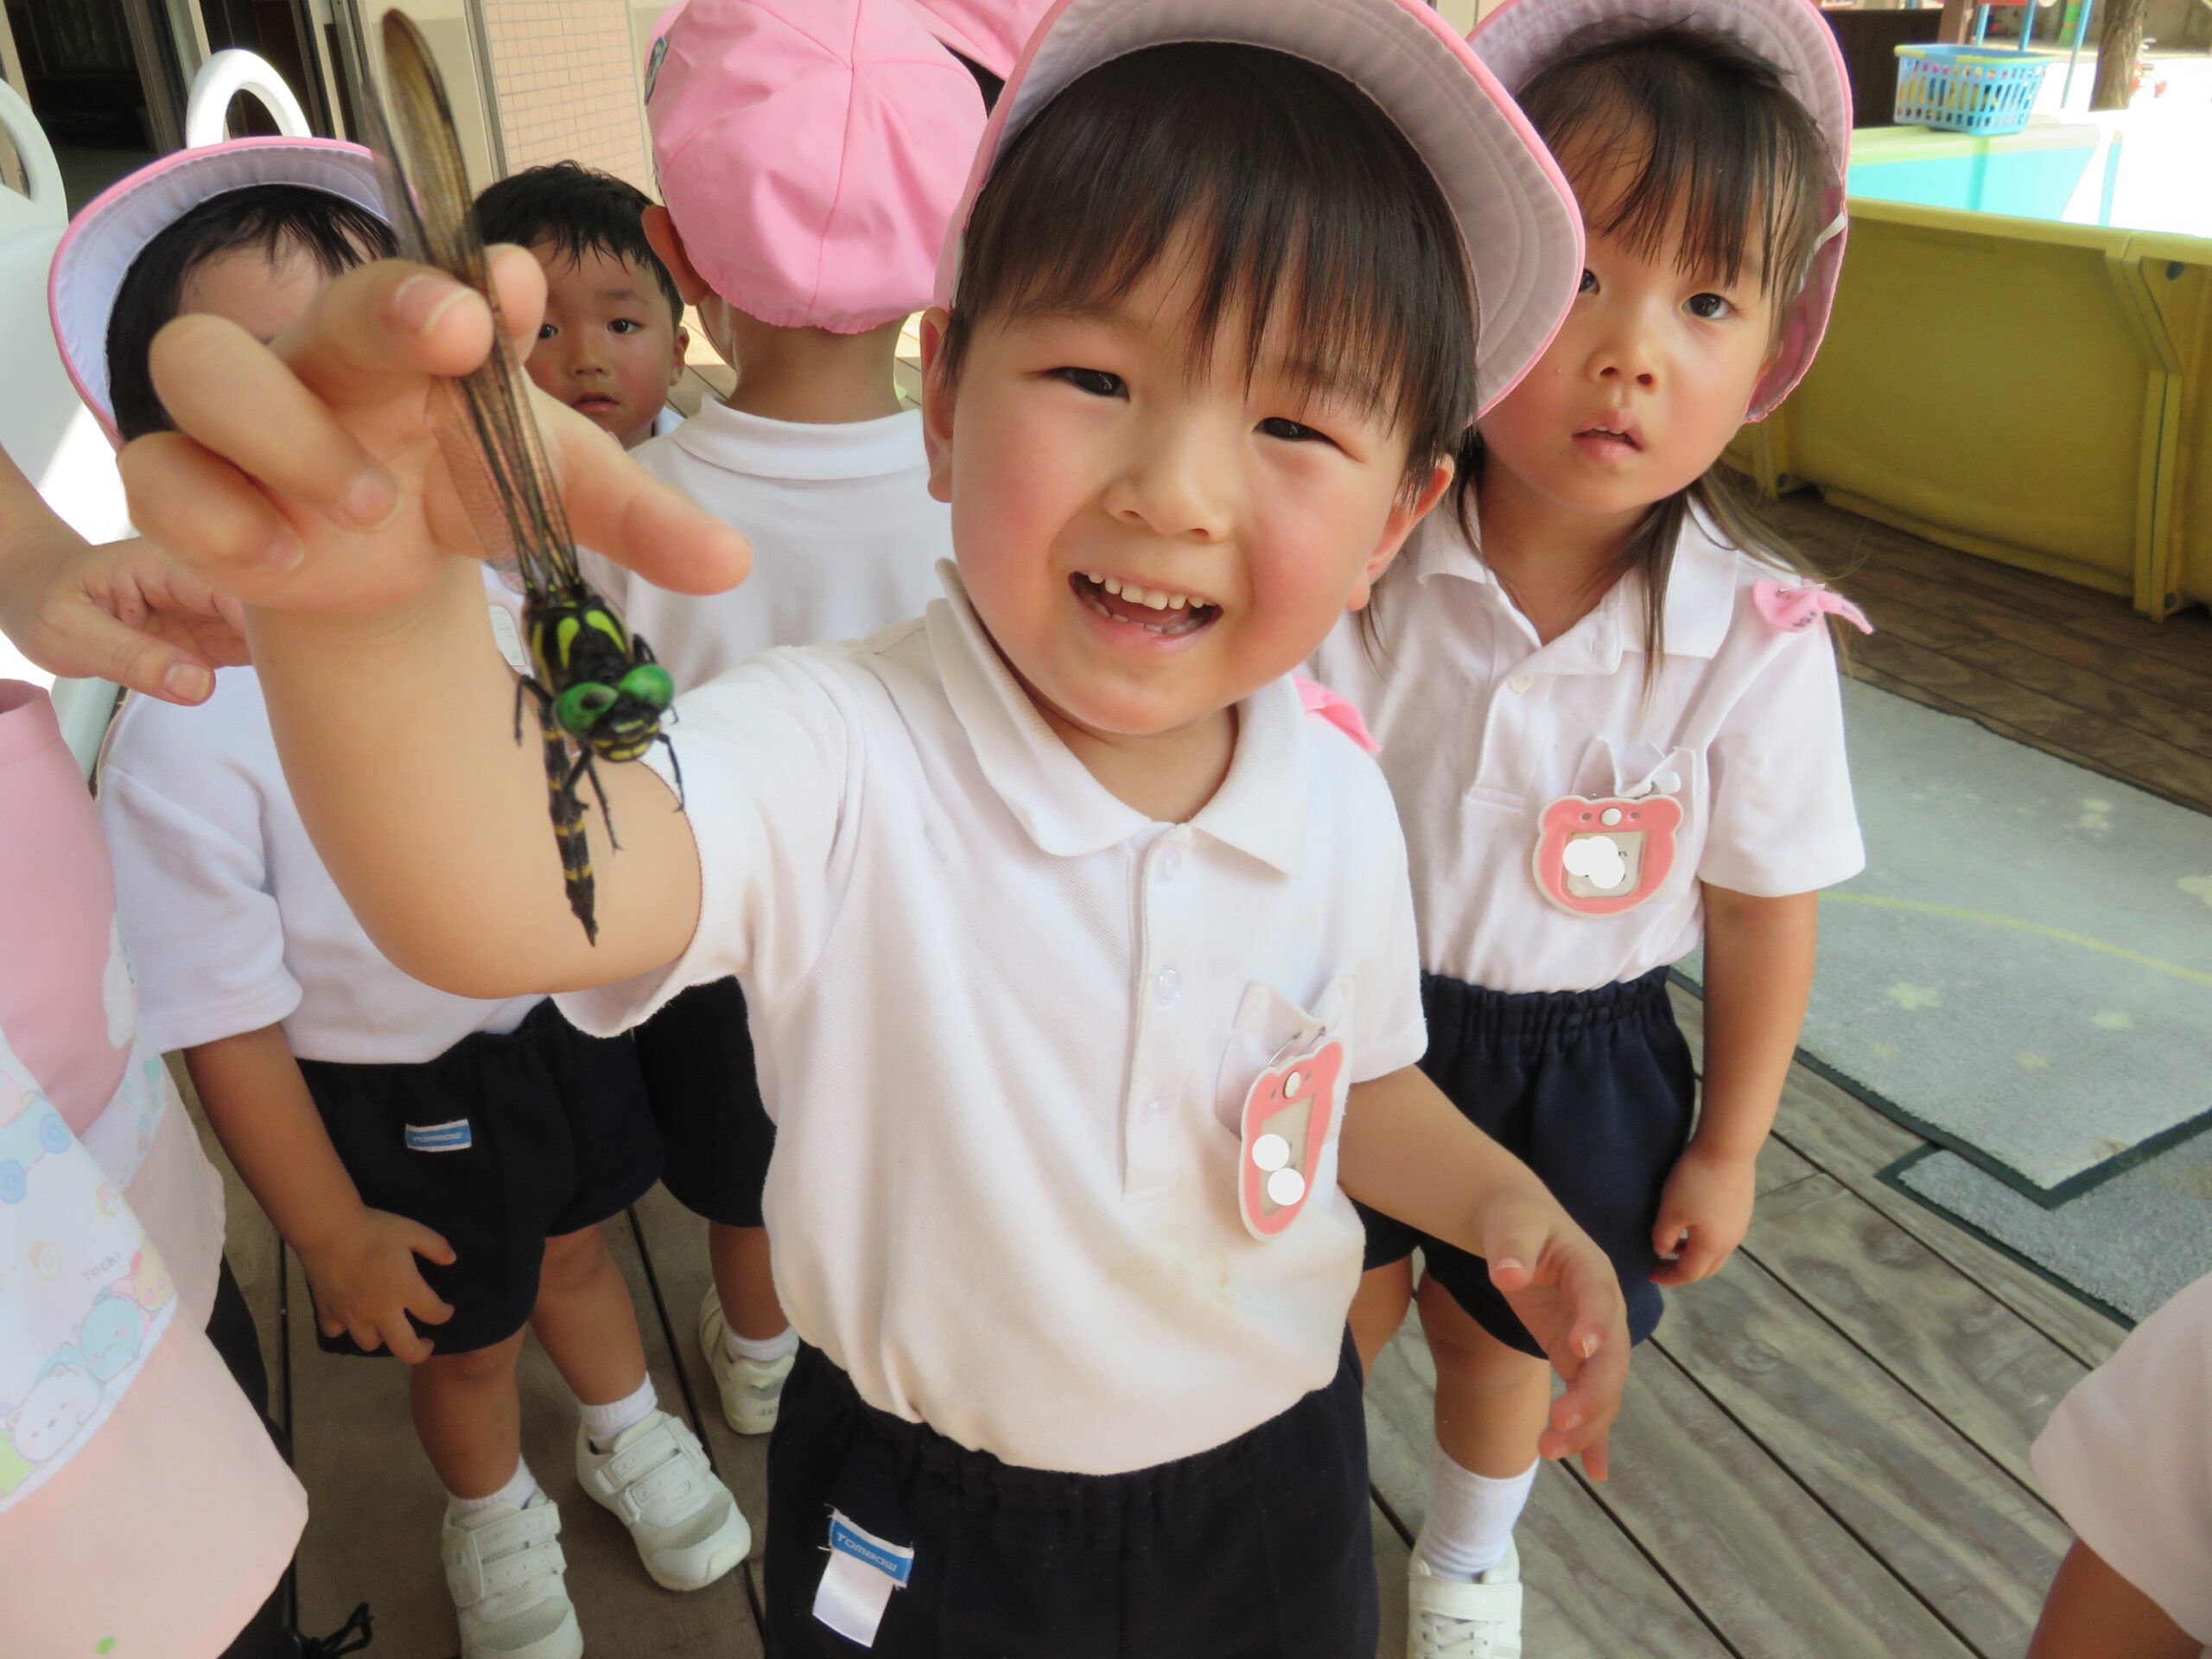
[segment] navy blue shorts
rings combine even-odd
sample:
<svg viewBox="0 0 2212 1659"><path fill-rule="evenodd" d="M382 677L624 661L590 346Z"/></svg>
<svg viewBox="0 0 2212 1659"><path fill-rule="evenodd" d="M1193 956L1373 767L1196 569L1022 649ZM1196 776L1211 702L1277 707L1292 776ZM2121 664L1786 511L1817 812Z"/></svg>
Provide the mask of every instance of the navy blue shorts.
<svg viewBox="0 0 2212 1659"><path fill-rule="evenodd" d="M771 1659L1366 1659L1376 1650L1379 1611L1370 1517L1361 1367L1347 1337L1335 1379L1235 1440L1185 1459L1128 1473L1091 1476L1016 1467L864 1403L845 1375L810 1346L801 1349L785 1387L768 1456L766 1647ZM833 1510L882 1541L914 1550L909 1582L892 1592L872 1649L864 1649L814 1618Z"/></svg>
<svg viewBox="0 0 2212 1659"><path fill-rule="evenodd" d="M761 1100L745 1000L737 980L731 978L688 988L633 1032L652 1111L667 1150L662 1181L681 1204L709 1222L753 1229L763 1225L762 1199L776 1132Z"/></svg>
<svg viewBox="0 0 2212 1659"><path fill-rule="evenodd" d="M443 1235L457 1256L451 1267L417 1259L425 1282L455 1310L445 1325L413 1324L441 1356L493 1347L524 1327L536 1303L545 1242L608 1220L649 1191L660 1174L661 1154L630 1037L592 1038L575 1029L549 1001L539 1003L512 1033L474 1033L434 1059L418 1064L349 1064L301 1060L300 1066L336 1151L367 1206L406 1217ZM364 1354L348 1333L332 1338L316 1332L325 1351Z"/></svg>
<svg viewBox="0 0 2212 1659"><path fill-rule="evenodd" d="M1578 993L1502 994L1425 974L1422 988L1430 1044L1421 1066L1467 1118L1530 1166L1573 1218L1613 1261L1626 1301L1630 1338L1640 1343L1657 1326L1664 1307L1661 1291L1649 1281L1661 1260L1650 1244L1663 1186L1688 1141L1694 1122L1695 1071L1667 994L1667 970L1660 968L1634 981ZM1542 1351L1490 1282L1485 1262L1362 1205L1367 1229L1366 1268L1390 1265L1421 1249L1427 1271L1489 1335L1539 1357Z"/></svg>

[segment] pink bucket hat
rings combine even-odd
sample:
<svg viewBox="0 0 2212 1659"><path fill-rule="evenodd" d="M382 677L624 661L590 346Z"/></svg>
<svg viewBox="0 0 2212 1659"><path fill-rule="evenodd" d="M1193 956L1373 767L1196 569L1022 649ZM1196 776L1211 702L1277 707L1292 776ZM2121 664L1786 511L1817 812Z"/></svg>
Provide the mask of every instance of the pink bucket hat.
<svg viewBox="0 0 2212 1659"><path fill-rule="evenodd" d="M648 63L646 103L663 198L701 277L728 302L769 324L856 334L906 315L928 303L933 264L985 121L976 81L931 36L904 0L690 0L663 22Z"/></svg>
<svg viewBox="0 0 2212 1659"><path fill-rule="evenodd" d="M951 305L957 287L960 240L976 200L1003 147L1060 92L1095 67L1139 49L1177 42L1225 42L1276 50L1329 69L1355 84L1395 123L1428 166L1459 226L1476 291L1478 401L1485 410L1519 381L1554 336L1578 289L1582 252L1580 222L1569 188L1539 139L1489 70L1422 0L1055 0L1014 67L987 129L938 270L938 303Z"/></svg>
<svg viewBox="0 0 2212 1659"><path fill-rule="evenodd" d="M1803 285L1783 313L1778 354L1754 391L1747 418L1758 420L1772 411L1804 376L1817 353L1831 313L1847 241L1846 187L1853 123L1852 100L1846 67L1834 33L1810 0L1510 0L1475 28L1468 41L1509 91L1516 93L1555 57L1569 37L1591 25L1630 19L1655 25L1688 22L1732 36L1780 71L1785 85L1816 122L1833 166L1822 195L1826 220Z"/></svg>
<svg viewBox="0 0 2212 1659"><path fill-rule="evenodd" d="M1050 10L1052 0L908 0L923 16L925 24L941 42L1002 79L1008 75L1039 20Z"/></svg>
<svg viewBox="0 0 2212 1659"><path fill-rule="evenodd" d="M287 184L324 191L355 203L381 219L386 217L372 154L357 144L312 137L264 137L243 138L173 153L119 180L75 215L56 249L48 283L49 316L64 365L79 393L112 442L117 441L107 360L109 324L120 289L131 266L151 241L185 213L217 196L255 185Z"/></svg>

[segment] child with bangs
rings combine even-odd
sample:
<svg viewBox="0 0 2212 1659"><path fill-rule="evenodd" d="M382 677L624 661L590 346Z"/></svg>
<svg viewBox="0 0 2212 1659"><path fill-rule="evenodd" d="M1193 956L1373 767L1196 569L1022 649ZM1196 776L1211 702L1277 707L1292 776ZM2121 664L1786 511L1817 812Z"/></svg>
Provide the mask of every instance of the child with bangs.
<svg viewBox="0 0 2212 1659"><path fill-rule="evenodd" d="M242 598L293 779L339 881L394 959L434 982L480 996L547 988L589 1030L624 1029L692 983L739 978L779 1135L765 1200L782 1300L802 1340L769 1452L768 1649L775 1655L1312 1656L1371 1653L1377 1631L1357 1360L1345 1326L1362 1243L1350 1193L1489 1261L1492 1281L1567 1381L1541 1445L1598 1472L1626 1371L1626 1333L1611 1267L1522 1166L1466 1122L1418 1070L1425 1039L1403 842L1355 717L1293 674L1449 486L1458 433L1539 351L1570 300L1579 246L1565 187L1484 70L1420 0L1341 0L1334 6L1061 0L1014 72L986 134L923 330L931 487L950 505L956 556L925 615L849 645L774 651L677 698L683 812L664 762L602 769L620 850L594 810L601 931L588 944L565 905L537 753L512 746L513 681L486 639L472 548L442 475L416 474L425 378L481 360L489 314L451 283L390 266L334 291L292 353L319 362L315 454L193 415L185 426L249 479L158 449L129 458L138 509ZM741 540L548 410L577 533L652 581L710 588L743 574ZM287 507L306 556L282 574L250 569L203 528L218 500L237 524ZM318 505L381 491L390 512L372 537L334 525ZM261 368L251 342L175 340L172 367L194 350ZM508 311L528 321L527 288L505 265Z"/></svg>
<svg viewBox="0 0 2212 1659"><path fill-rule="evenodd" d="M643 220L652 200L628 181L569 161L527 168L488 186L474 202L479 227L486 242L526 246L538 260L547 276L546 311L524 367L539 389L577 410L630 450L681 423L666 398L683 374L689 337L677 286L646 238Z"/></svg>
<svg viewBox="0 0 2212 1659"><path fill-rule="evenodd" d="M1865 624L1731 504L1718 461L1741 423L1773 409L1808 366L1824 326L1840 259L1849 94L1830 30L1804 0L1515 1L1480 24L1471 40L1560 160L1583 207L1589 241L1578 298L1555 340L1461 448L1457 512L1437 514L1358 626L1340 626L1318 670L1372 717L1409 842L1432 1044L1422 1065L1469 1119L1524 1158L1613 1262L1639 1343L1661 1319L1662 1293L1715 1273L1750 1224L1757 1154L1771 1125L1811 988L1818 893L1864 865L1847 767L1831 615ZM1409 1655L1521 1653L1521 1579L1511 1534L1535 1480L1549 1397L1543 1344L1464 1249L1371 1211L1354 1329L1370 1358L1398 1326L1413 1292L1411 1253L1425 1252L1418 1306L1438 1370L1430 1506L1410 1570ZM1669 966L1704 944L1705 1101L1668 998Z"/></svg>

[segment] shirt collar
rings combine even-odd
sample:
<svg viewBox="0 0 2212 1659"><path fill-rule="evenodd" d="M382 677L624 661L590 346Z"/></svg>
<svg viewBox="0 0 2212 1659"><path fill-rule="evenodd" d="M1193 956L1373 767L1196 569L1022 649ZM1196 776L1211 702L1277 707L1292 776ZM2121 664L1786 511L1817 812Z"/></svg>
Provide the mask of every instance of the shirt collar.
<svg viewBox="0 0 2212 1659"><path fill-rule="evenodd" d="M928 607L925 625L939 680L988 781L1041 851L1054 856L1078 857L1124 843L1153 827L1152 821L1109 792L1052 731L1009 668L976 615L954 564L942 560L937 569L946 595ZM1239 704L1236 747L1226 779L1192 820L1191 827L1289 874L1297 874L1305 849L1308 725L1293 680L1286 675Z"/></svg>
<svg viewBox="0 0 2212 1659"><path fill-rule="evenodd" d="M830 481L883 476L916 470L925 465L920 412L912 409L866 422L814 424L770 420L735 410L713 398L668 435L666 440L700 461L728 471L765 478Z"/></svg>
<svg viewBox="0 0 2212 1659"><path fill-rule="evenodd" d="M1669 575L1663 615L1665 654L1709 659L1718 652L1733 617L1738 556L1719 540L1701 514L1692 511L1678 539ZM1646 586L1640 574L1632 573L1614 586L1588 616L1543 651L1585 660L1599 672L1617 669L1624 652L1643 650ZM1459 577L1490 590L1497 605L1511 604L1502 586L1465 537L1453 515L1433 512L1419 531L1411 556L1412 572L1421 583L1440 576Z"/></svg>

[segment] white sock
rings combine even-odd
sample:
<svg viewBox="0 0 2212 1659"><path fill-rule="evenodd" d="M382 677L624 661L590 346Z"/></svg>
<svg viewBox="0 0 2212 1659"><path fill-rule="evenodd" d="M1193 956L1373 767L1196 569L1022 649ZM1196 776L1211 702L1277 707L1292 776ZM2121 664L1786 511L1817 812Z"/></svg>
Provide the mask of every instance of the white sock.
<svg viewBox="0 0 2212 1659"><path fill-rule="evenodd" d="M482 1497L467 1498L448 1492L448 1514L456 1519L504 1505L520 1510L541 1491L525 1461L518 1460L515 1473L497 1491Z"/></svg>
<svg viewBox="0 0 2212 1659"><path fill-rule="evenodd" d="M596 1405L585 1403L581 1406L582 1424L594 1452L602 1452L625 1431L644 1420L657 1408L657 1394L649 1375L631 1395L612 1402Z"/></svg>
<svg viewBox="0 0 2212 1659"><path fill-rule="evenodd" d="M799 1344L795 1329L788 1325L779 1336L765 1339L753 1339L740 1337L726 1319L721 1347L726 1357L733 1361L746 1360L760 1364L772 1364L795 1353Z"/></svg>
<svg viewBox="0 0 2212 1659"><path fill-rule="evenodd" d="M1431 1459L1429 1510L1416 1548L1433 1572L1440 1577L1469 1582L1504 1560L1515 1525L1526 1504L1540 1465L1535 1462L1518 1476L1499 1478L1485 1477L1460 1466L1436 1445Z"/></svg>

